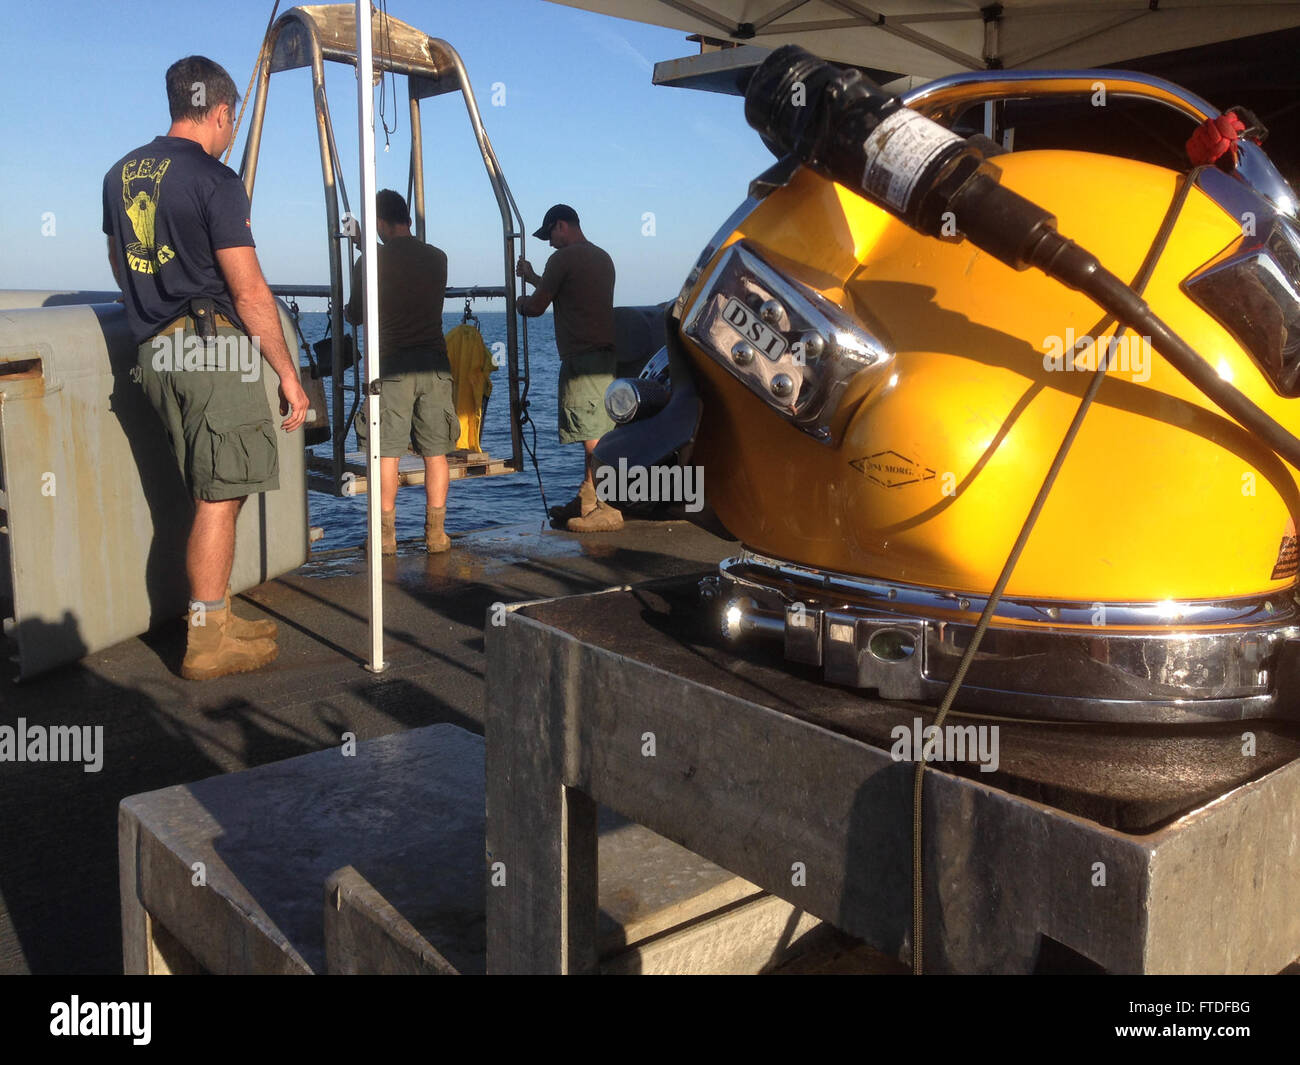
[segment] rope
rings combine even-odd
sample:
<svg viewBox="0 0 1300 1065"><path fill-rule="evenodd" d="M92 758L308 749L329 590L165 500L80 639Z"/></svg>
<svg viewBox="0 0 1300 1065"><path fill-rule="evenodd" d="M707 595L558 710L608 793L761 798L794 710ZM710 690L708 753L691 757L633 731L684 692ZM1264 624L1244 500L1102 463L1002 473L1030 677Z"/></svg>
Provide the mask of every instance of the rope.
<svg viewBox="0 0 1300 1065"><path fill-rule="evenodd" d="M389 129L385 113L386 96L383 72L380 74L380 90L379 113L380 123L385 133L385 153L390 149L390 136L397 132L398 118L395 112L393 119L393 127ZM381 38L387 43L381 47L380 57L387 57L391 65L392 56L391 41L391 34L387 9L387 0L378 0L381 14ZM397 96L395 74L390 68L389 75L394 107L397 108Z"/></svg>
<svg viewBox="0 0 1300 1065"><path fill-rule="evenodd" d="M253 85L267 57L268 44L270 34L278 8L279 0L275 1L255 66L245 91L230 143L223 158L223 163L228 164L239 130Z"/></svg>
<svg viewBox="0 0 1300 1065"><path fill-rule="evenodd" d="M1004 591L1068 454L1082 426L1084 418L1109 370L1113 346L1107 357L1101 358L1012 548L941 703L931 727L940 730L962 684ZM923 783L926 763L920 758L915 766L913 794L913 971L915 975L923 974ZM1170 236L1199 171L1193 169L1176 191L1160 227L1131 287L1139 294L1144 290ZM1116 319L1107 315L1084 337L1094 344L1102 339L1101 335ZM1117 341L1128 327L1121 327L1111 339ZM1081 351L1077 343L1070 354L1073 360Z"/></svg>

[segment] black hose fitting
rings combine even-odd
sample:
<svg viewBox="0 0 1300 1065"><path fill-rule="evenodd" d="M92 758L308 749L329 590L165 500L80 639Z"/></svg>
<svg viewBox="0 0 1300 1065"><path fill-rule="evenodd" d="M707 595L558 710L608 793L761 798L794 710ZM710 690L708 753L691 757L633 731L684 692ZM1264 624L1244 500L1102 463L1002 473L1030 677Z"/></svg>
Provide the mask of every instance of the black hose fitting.
<svg viewBox="0 0 1300 1065"><path fill-rule="evenodd" d="M973 144L901 104L899 99L884 92L857 70L838 68L795 46L786 46L773 53L753 74L746 92L745 117L777 155L794 154L809 167L858 192L920 232L937 237L959 233L1015 269L1027 267L1027 251L1056 222L1051 214L998 184L999 172Z"/></svg>

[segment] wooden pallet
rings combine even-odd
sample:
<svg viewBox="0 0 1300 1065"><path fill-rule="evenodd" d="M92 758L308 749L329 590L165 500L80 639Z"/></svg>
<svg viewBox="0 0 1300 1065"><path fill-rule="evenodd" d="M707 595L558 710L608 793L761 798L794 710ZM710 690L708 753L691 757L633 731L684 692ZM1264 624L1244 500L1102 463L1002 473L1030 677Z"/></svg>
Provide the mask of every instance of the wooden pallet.
<svg viewBox="0 0 1300 1065"><path fill-rule="evenodd" d="M495 458L486 453L461 450L447 454L450 480L504 475L518 472L507 459ZM368 487L365 452L355 451L345 453L344 482L338 494L345 496L366 494ZM309 489L334 493L332 457L308 453L307 457ZM399 486L424 485L425 475L423 458L409 451L399 458Z"/></svg>

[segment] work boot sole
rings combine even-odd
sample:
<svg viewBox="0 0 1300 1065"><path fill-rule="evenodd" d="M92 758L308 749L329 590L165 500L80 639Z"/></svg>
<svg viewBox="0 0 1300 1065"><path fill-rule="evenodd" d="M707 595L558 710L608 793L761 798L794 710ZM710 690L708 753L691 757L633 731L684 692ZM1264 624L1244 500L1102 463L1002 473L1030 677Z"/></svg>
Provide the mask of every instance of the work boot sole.
<svg viewBox="0 0 1300 1065"><path fill-rule="evenodd" d="M215 679L224 676L254 671L263 667L278 658L279 647L273 644L269 655L250 660L241 660L236 663L228 663L198 668L182 664L181 674L184 679L198 681Z"/></svg>

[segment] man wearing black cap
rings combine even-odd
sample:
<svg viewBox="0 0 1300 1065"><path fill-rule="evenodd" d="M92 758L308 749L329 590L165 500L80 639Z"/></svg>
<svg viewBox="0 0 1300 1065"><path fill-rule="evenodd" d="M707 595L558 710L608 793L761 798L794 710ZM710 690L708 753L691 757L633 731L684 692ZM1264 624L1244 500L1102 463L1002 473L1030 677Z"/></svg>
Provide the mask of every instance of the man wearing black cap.
<svg viewBox="0 0 1300 1065"><path fill-rule="evenodd" d="M576 211L559 203L549 209L534 236L556 248L540 277L523 257L517 262L517 275L536 287L534 293L517 301L518 312L527 317L540 316L553 301L556 343L561 362L558 392L559 439L562 444L582 441L586 452L585 476L577 495L567 504L550 510L555 524L576 532L605 531L620 528L624 522L619 511L598 498L594 487L591 455L600 437L614 427L604 408L604 393L615 377L616 364L613 304L615 269L609 254L584 238Z"/></svg>

